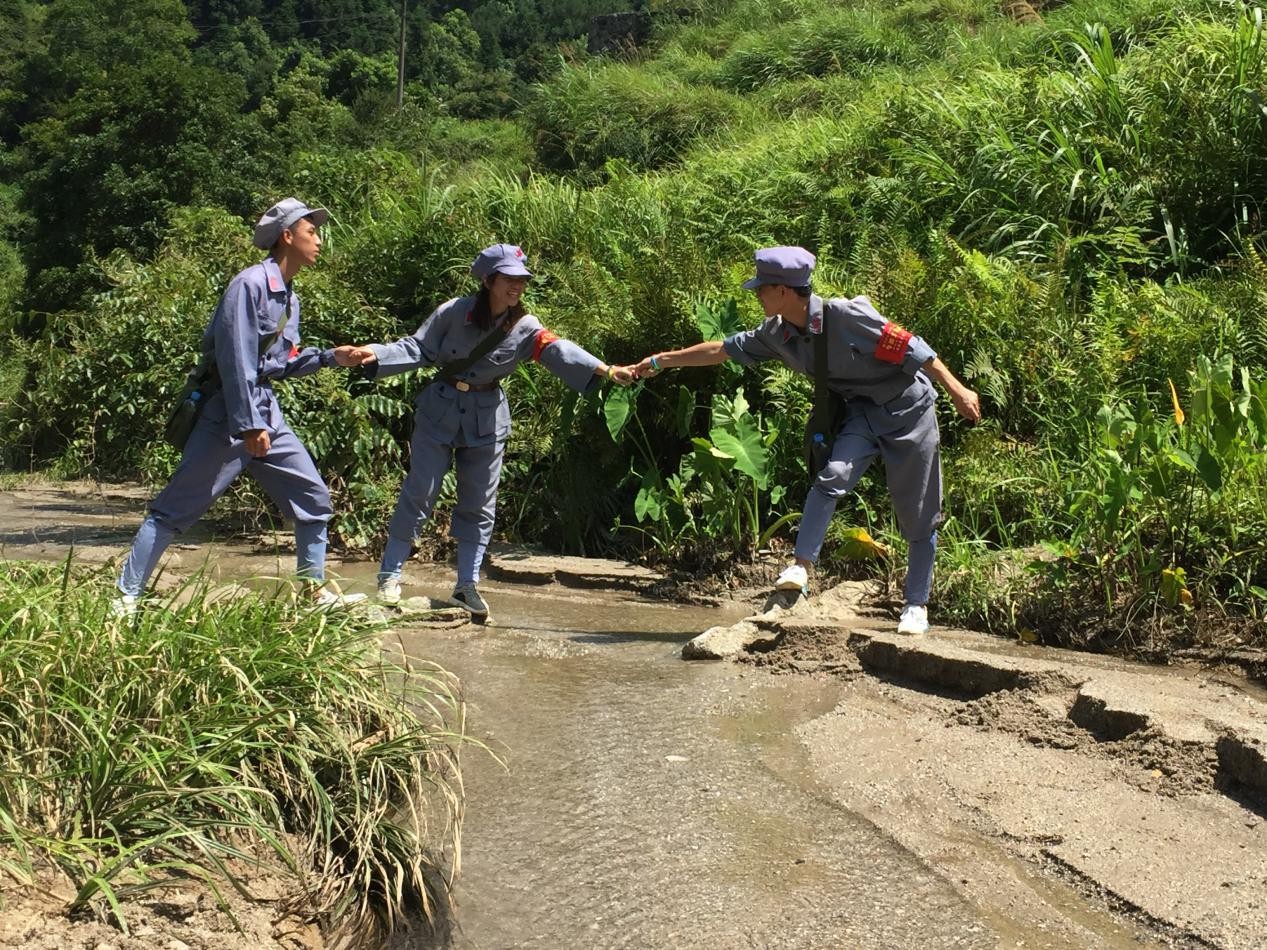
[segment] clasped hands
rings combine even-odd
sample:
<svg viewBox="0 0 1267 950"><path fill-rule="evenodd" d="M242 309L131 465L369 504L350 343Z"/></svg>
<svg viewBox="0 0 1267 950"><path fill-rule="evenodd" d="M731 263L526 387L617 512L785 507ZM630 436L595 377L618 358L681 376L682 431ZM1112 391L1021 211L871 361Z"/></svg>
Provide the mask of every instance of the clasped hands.
<svg viewBox="0 0 1267 950"><path fill-rule="evenodd" d="M657 357L649 356L635 364L621 365L611 365L609 379L623 386L627 386L639 380L648 379L657 375L665 369Z"/></svg>
<svg viewBox="0 0 1267 950"><path fill-rule="evenodd" d="M375 353L367 346L344 345L333 348L334 359L337 365L344 368L358 367L377 360Z"/></svg>

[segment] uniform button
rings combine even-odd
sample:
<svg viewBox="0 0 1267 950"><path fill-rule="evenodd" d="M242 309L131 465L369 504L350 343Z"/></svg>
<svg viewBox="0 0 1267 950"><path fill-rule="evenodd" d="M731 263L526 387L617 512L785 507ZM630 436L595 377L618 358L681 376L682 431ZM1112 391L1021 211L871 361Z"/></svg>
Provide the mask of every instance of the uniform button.
<svg viewBox="0 0 1267 950"><path fill-rule="evenodd" d="M463 408L459 410L460 414L465 414L466 410Z"/></svg>

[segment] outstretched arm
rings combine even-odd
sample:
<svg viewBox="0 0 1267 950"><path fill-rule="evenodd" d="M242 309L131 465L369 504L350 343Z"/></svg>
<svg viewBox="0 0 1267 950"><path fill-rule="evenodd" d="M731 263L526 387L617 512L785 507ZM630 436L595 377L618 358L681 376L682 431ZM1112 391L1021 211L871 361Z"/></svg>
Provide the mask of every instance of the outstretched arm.
<svg viewBox="0 0 1267 950"><path fill-rule="evenodd" d="M946 390L959 414L973 424L981 420L980 402L978 394L964 385L938 357L934 357L921 367L924 372Z"/></svg>
<svg viewBox="0 0 1267 950"><path fill-rule="evenodd" d="M644 378L657 375L662 369L691 366L703 366L719 364L729 359L722 341L706 341L686 348L662 352L645 358L634 367L634 372L637 378Z"/></svg>

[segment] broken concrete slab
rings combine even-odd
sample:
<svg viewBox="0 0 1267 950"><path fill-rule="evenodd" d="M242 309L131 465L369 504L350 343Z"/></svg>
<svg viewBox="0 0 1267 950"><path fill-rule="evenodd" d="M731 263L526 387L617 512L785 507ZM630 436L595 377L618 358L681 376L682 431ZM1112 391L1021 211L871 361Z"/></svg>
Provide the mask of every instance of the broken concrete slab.
<svg viewBox="0 0 1267 950"><path fill-rule="evenodd" d="M908 637L875 629L890 622L862 615L867 592L865 584L846 584L812 599L798 598L789 606L779 604L733 625L714 627L684 646L682 656L688 659L740 658L775 672L830 672L852 676L856 671L854 656L864 671L896 682L917 684L949 696L973 699L1009 691L1025 691L1033 698L1039 715L1081 730L1095 741L1124 744L1115 755L1136 762L1142 756L1167 775L1172 769L1200 774L1193 782L1211 788L1230 780L1253 795L1267 793L1267 703L1234 686L1176 673L1156 671L1120 660L1057 649L1024 646L970 631L939 628L926 637Z"/></svg>
<svg viewBox="0 0 1267 950"><path fill-rule="evenodd" d="M844 806L863 815L915 853L929 858L960 848L967 828L988 831L1002 847L1026 858L1053 862L1074 878L1169 929L1176 946L1259 947L1267 920L1267 858L1263 849L1267 827L1236 802L1211 792L1193 796L1158 795L1148 784L1148 776L1110 756L1039 746L1008 733L985 729L953 729L953 704L942 696L908 693L895 706L863 680L854 680L836 715L823 717L799 729L830 790ZM983 875L978 868L992 866L990 853L962 859L954 875L978 901L1006 893L1008 903L1035 899L1029 887L1018 888L1012 874ZM1090 920L1078 915L1053 921L1033 945L1048 947L1127 946L1130 941L1106 939L1102 934L1073 935Z"/></svg>
<svg viewBox="0 0 1267 950"><path fill-rule="evenodd" d="M1059 662L986 654L931 637L910 637L858 629L848 633L848 642L867 671L891 677L912 680L924 685L958 694L977 697L1001 690L1064 687L1075 686L1079 679Z"/></svg>
<svg viewBox="0 0 1267 950"><path fill-rule="evenodd" d="M452 606L445 601L423 596L413 596L402 599L398 605L388 607L374 603L367 608L377 621L393 626L410 625L423 625L443 629L464 625L471 622L471 613L461 608Z"/></svg>
<svg viewBox="0 0 1267 950"><path fill-rule="evenodd" d="M773 591L766 601L764 610L729 627L713 627L687 643L682 650L683 659L720 659L731 658L769 643L784 632L784 626L790 623L811 622L817 625L843 625L855 623L870 612L866 602L871 585L864 582L844 582L813 598L806 598L796 591Z"/></svg>
<svg viewBox="0 0 1267 950"><path fill-rule="evenodd" d="M742 620L734 625L713 627L683 645L682 653L683 659L725 659L748 649L758 641L773 640L775 636L760 629L750 620Z"/></svg>
<svg viewBox="0 0 1267 950"><path fill-rule="evenodd" d="M1154 676L1141 672L1124 673L1101 671L1082 684L1069 714L1071 720L1103 739L1119 740L1142 730L1156 729L1180 742L1210 743L1216 734L1209 724L1222 722L1235 713L1229 708L1206 702L1199 687L1180 679Z"/></svg>
<svg viewBox="0 0 1267 950"><path fill-rule="evenodd" d="M1221 776L1259 794L1267 795L1267 726L1246 725L1228 730L1217 738L1215 745Z"/></svg>
<svg viewBox="0 0 1267 950"><path fill-rule="evenodd" d="M622 561L551 555L520 545L495 544L490 547L484 568L485 575L494 580L518 583L543 585L554 583L575 588L644 591L665 580L665 576L648 568Z"/></svg>

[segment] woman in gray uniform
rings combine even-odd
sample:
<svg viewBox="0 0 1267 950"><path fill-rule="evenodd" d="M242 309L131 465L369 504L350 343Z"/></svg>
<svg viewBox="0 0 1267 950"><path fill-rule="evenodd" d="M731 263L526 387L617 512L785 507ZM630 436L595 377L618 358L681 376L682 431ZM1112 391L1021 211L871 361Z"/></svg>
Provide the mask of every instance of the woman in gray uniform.
<svg viewBox="0 0 1267 950"><path fill-rule="evenodd" d="M372 378L381 378L426 366L439 365L437 374L418 396L409 467L390 525L378 577L378 599L387 605L400 603L400 575L420 529L430 515L444 476L451 464L456 468L457 496L449 532L457 540L458 580L450 602L469 611L477 619L486 619L490 610L478 590L479 572L494 525L496 497L511 420L508 403L499 383L523 361L537 361L579 393L589 392L605 379L627 385L634 380L629 368L610 366L572 343L553 334L523 308L520 299L531 275L523 250L514 244L495 244L478 253L469 271L482 283L476 294L451 300L438 307L414 334L393 343L362 346L353 352Z"/></svg>
<svg viewBox="0 0 1267 950"><path fill-rule="evenodd" d="M931 591L937 527L941 520L941 480L938 427L933 407L936 395L930 379L945 388L959 414L975 424L981 416L978 394L962 384L923 339L881 316L866 297L823 299L811 293L810 282L815 256L801 247L775 247L756 251L756 275L743 285L756 293L767 319L753 330L648 357L633 369L640 378L670 367L710 365L733 359L747 366L773 358L813 378L815 336L827 333L828 388L848 400L844 423L835 436L830 458L815 478L804 507L792 563L779 575L776 588L806 591L809 569L816 562L837 501L853 488L877 455L884 460L888 485L900 529L910 547L899 633L918 634L928 630L926 605Z"/></svg>

